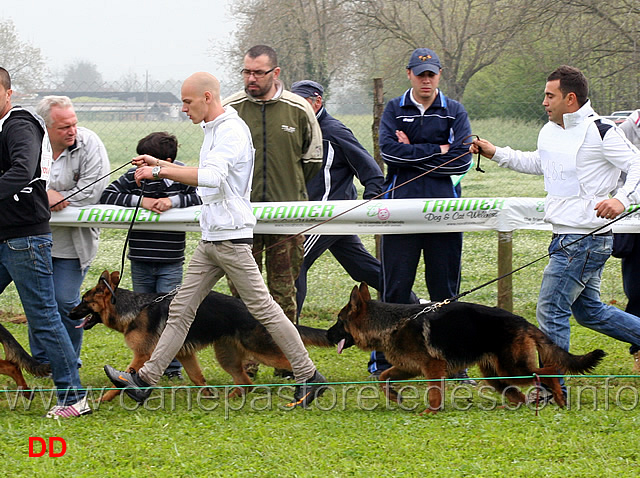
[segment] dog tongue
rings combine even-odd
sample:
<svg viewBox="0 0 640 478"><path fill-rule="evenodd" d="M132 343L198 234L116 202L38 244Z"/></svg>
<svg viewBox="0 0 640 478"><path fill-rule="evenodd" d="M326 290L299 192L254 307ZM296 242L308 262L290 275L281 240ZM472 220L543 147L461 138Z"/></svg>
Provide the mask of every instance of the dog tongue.
<svg viewBox="0 0 640 478"><path fill-rule="evenodd" d="M91 315L87 315L83 320L81 324L74 327L77 328L84 328L84 327L89 321L91 317Z"/></svg>
<svg viewBox="0 0 640 478"><path fill-rule="evenodd" d="M337 345L337 353L340 354L342 353L346 340L347 339L341 339Z"/></svg>

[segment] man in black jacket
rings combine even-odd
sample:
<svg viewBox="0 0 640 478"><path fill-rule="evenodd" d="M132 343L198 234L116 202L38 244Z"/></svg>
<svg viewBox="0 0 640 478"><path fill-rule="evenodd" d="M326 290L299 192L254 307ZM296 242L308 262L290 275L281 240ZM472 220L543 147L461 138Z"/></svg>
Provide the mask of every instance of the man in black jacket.
<svg viewBox="0 0 640 478"><path fill-rule="evenodd" d="M20 107L13 108L11 104L11 80L8 71L0 67L0 294L13 281L16 286L32 333L39 339L51 361L52 376L57 389L57 404L45 416L49 418L65 418L92 413L78 375L77 358L67 332L59 315L54 295L51 249L52 245L49 204L46 190L52 159L52 152L43 120Z"/></svg>
<svg viewBox="0 0 640 478"><path fill-rule="evenodd" d="M373 158L357 140L351 131L341 122L328 114L323 105L323 86L314 81L304 80L293 83L291 91L308 100L316 114L323 135L323 161L322 168L307 184L308 199L315 201L338 200L357 200L357 192L353 182L355 175L365 188L363 195L364 199L371 199L381 192L384 179L382 171ZM296 281L297 297L297 313L299 317L307 290L307 273L313 263L328 249L354 280L358 282L363 281L376 289L380 288L381 268L380 262L367 251L357 235L325 235L313 234L306 237L304 245L304 260Z"/></svg>

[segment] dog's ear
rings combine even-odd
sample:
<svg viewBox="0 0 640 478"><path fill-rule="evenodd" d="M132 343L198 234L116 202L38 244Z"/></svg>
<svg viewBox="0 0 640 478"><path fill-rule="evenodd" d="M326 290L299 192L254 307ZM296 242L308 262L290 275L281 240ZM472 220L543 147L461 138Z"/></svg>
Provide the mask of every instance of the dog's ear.
<svg viewBox="0 0 640 478"><path fill-rule="evenodd" d="M111 273L111 283L113 286L117 286L119 284L120 280L120 275L119 271L115 271Z"/></svg>
<svg viewBox="0 0 640 478"><path fill-rule="evenodd" d="M357 310L362 306L363 302L358 286L354 286L354 287L351 292L349 305L350 305L352 310Z"/></svg>
<svg viewBox="0 0 640 478"><path fill-rule="evenodd" d="M359 290L362 301L370 301L371 297L368 286L365 282L361 282Z"/></svg>
<svg viewBox="0 0 640 478"><path fill-rule="evenodd" d="M110 277L109 276L109 272L108 270L104 270L101 275L100 278L99 283L103 281L104 281L108 282Z"/></svg>

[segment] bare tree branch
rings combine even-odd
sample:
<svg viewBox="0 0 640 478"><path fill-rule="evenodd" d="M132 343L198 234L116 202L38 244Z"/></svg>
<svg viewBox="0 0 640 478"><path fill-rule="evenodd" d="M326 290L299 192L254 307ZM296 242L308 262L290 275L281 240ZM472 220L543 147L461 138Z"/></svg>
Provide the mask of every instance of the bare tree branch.
<svg viewBox="0 0 640 478"><path fill-rule="evenodd" d="M45 70L45 64L40 49L32 46L20 40L14 24L12 20L4 20L0 22L0 66L4 67L11 74L14 89L18 88L26 90L41 86L43 81Z"/></svg>

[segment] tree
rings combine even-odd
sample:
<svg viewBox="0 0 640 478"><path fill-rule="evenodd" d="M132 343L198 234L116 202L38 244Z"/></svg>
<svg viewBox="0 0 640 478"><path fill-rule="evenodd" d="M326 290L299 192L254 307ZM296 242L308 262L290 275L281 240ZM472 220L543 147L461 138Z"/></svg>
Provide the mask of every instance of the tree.
<svg viewBox="0 0 640 478"><path fill-rule="evenodd" d="M113 89L117 91L125 91L134 92L145 91L148 87L148 76L140 78L134 71L130 69L127 73L120 76L119 80L112 85Z"/></svg>
<svg viewBox="0 0 640 478"><path fill-rule="evenodd" d="M438 53L443 64L441 85L449 96L462 101L472 79L482 71L483 81L470 84L477 86L482 85L482 91L474 91L474 100L484 96L490 109L497 113L496 102L505 99L504 81L511 81L510 90L511 99L518 99L525 104L533 98L539 104L540 90L548 73L563 63L581 68L590 79L592 95L600 105L610 105L622 98L626 109L637 107L639 88L637 79L640 72L640 4L635 0L613 0L603 3L599 0L432 0L353 0L352 18L363 42L359 46L360 51L371 51L370 55L360 53L359 57L371 59L372 70L385 79L385 91L399 94L407 85L405 76L398 73L404 69L410 52L418 46L428 46ZM509 115L517 114L512 102L502 101L503 105L511 109ZM538 114L535 108L526 107L528 117L535 118Z"/></svg>
<svg viewBox="0 0 640 478"><path fill-rule="evenodd" d="M562 35L557 31L550 37L557 42L560 49L565 48L570 52L568 63L573 64L583 70L590 81L590 96L597 110L605 114L615 109L637 109L640 96L640 87L638 81L640 74L640 4L635 0L611 0L605 3L594 0L561 0L563 20L568 34Z"/></svg>
<svg viewBox="0 0 640 478"><path fill-rule="evenodd" d="M40 87L42 84L45 73L45 64L40 49L33 46L20 40L14 24L12 20L4 20L0 22L0 66L4 67L11 74L13 89L27 90Z"/></svg>
<svg viewBox="0 0 640 478"><path fill-rule="evenodd" d="M277 51L279 65L282 69L281 78L287 86L294 81L305 79L312 79L322 84L328 91L332 80L337 76L345 74L351 63L354 51L349 46L354 43L353 33L345 19L348 12L345 0L240 0L233 6L234 14L239 17L238 28L231 48L227 53L236 70L240 70L243 56L250 47L259 44L269 45Z"/></svg>
<svg viewBox="0 0 640 478"><path fill-rule="evenodd" d="M229 53L236 71L240 70L242 56L250 46L261 43L273 46L278 53L285 83L304 78L311 78L328 86L338 80L349 87L365 85L368 92L372 77L383 77L386 96L398 95L408 86L404 70L412 49L425 46L436 50L443 64L442 89L451 98L462 100L469 85L473 88L491 87L491 93L473 90L474 100L479 106L484 94L489 102L503 93L501 80L513 81L508 94L524 103L539 96L540 81L558 65L565 63L580 67L591 80L592 95L601 104L625 103L627 109L636 108L640 90L640 4L635 0L530 0L236 0L235 13L241 18ZM534 107L526 115L537 119L538 112ZM489 114L500 112L494 103ZM528 87L524 95L519 94L523 86ZM511 107L510 116L519 109ZM471 80L482 72L478 81Z"/></svg>
<svg viewBox="0 0 640 478"><path fill-rule="evenodd" d="M101 74L97 69L95 64L85 60L79 60L74 63L66 66L63 75L63 81L59 88L69 91L98 91L104 88L104 82Z"/></svg>
<svg viewBox="0 0 640 478"><path fill-rule="evenodd" d="M381 72L384 78L392 69L397 78L404 69L411 51L418 47L428 47L437 52L443 65L442 81L448 95L454 99L461 100L468 82L476 73L517 50L524 36L530 43L540 35L539 28L551 13L544 0L397 0L390 2L383 0L352 0L354 25L361 33L360 38L365 39L365 44L372 53L369 57L374 60L373 68ZM384 56L380 56L378 50L382 51Z"/></svg>
<svg viewBox="0 0 640 478"><path fill-rule="evenodd" d="M637 109L640 96L640 87L637 79L640 75L640 4L626 0L611 0L605 4L594 0L563 0L555 3L553 14L541 28L541 34L535 42L521 42L517 52L501 58L490 68L484 71L469 83L469 94L465 94L465 104L471 113L496 116L540 117L541 109L539 105L546 76L559 65L567 64L580 68L589 80L591 101L596 111L605 114L617 109Z"/></svg>

